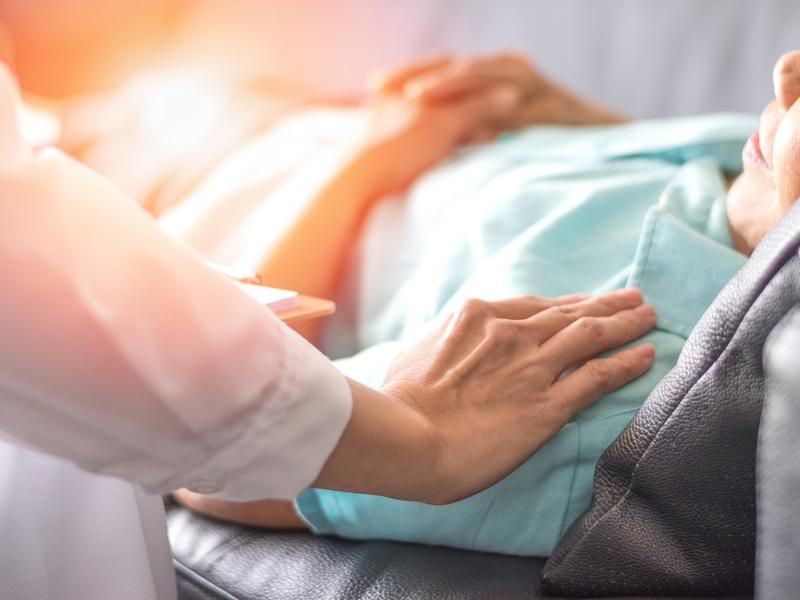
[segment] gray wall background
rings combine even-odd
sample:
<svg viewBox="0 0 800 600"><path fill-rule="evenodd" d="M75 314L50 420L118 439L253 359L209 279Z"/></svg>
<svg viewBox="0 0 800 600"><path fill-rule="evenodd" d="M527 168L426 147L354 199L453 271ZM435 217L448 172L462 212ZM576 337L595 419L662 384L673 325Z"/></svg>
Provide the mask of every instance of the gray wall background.
<svg viewBox="0 0 800 600"><path fill-rule="evenodd" d="M771 69L780 53L800 47L800 0L290 0L241 0L225 3L225 19L238 11L232 6L238 3L257 33L258 44L248 50L268 62L271 73L326 92L348 93L360 90L365 76L374 69L441 52L468 54L514 49L525 51L546 72L567 85L634 117L675 115L728 110L759 111L772 96Z"/></svg>

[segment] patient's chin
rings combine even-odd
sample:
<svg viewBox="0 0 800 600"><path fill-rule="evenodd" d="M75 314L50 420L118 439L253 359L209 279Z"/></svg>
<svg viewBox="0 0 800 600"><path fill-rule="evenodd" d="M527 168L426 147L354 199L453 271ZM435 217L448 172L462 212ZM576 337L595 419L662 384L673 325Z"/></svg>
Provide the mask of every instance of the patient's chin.
<svg viewBox="0 0 800 600"><path fill-rule="evenodd" d="M727 195L726 208L730 232L734 246L739 251L749 256L757 245L780 218L781 213L777 196L775 189L756 181L745 172L735 180Z"/></svg>

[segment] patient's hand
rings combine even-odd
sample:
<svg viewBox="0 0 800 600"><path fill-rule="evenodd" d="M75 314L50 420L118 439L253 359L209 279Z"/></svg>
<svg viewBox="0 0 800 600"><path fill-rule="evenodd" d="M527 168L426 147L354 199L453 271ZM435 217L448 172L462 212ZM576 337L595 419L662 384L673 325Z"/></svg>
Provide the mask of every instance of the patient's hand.
<svg viewBox="0 0 800 600"><path fill-rule="evenodd" d="M366 117L363 130L355 140L356 151L363 172L368 174L368 187L378 196L400 191L425 170L431 167L473 136L475 131L481 131L499 122L506 122L518 108L518 96L512 89L500 86L487 86L444 102L426 103L402 94L374 94L365 103Z"/></svg>
<svg viewBox="0 0 800 600"><path fill-rule="evenodd" d="M534 69L528 59L518 54L501 54L475 59L462 60L446 57L409 65L378 77L373 86L376 93L383 96L397 96L415 101L426 107L446 107L474 96L489 93L506 94L514 108L487 117L468 133L468 141L485 141L504 131L538 123L547 123L569 125L590 125L619 123L625 121L622 117L603 107L588 101L551 82Z"/></svg>
<svg viewBox="0 0 800 600"><path fill-rule="evenodd" d="M604 108L582 99L544 78L520 55L507 54L468 60L444 58L413 64L383 75L376 80L366 106L367 116L363 133L355 139L359 167L366 179L367 187L375 198L405 189L412 180L444 158L460 144L490 140L503 131L538 123L577 125L609 124L623 122L623 118Z"/></svg>

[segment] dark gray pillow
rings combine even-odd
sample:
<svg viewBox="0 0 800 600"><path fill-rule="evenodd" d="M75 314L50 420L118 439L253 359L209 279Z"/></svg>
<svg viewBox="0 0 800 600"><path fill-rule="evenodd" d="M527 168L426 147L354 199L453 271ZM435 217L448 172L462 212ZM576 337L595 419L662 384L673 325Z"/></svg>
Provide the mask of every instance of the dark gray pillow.
<svg viewBox="0 0 800 600"><path fill-rule="evenodd" d="M800 301L800 203L796 204L759 246L749 261L723 290L693 331L674 370L656 387L628 427L600 458L595 475L593 504L569 530L544 568L544 586L551 593L573 596L751 594L753 589L755 538L755 474L757 437L764 395L762 352L766 336L789 310Z"/></svg>
<svg viewBox="0 0 800 600"><path fill-rule="evenodd" d="M778 600L797 597L800 589L800 522L797 517L800 504L800 397L800 304L787 315L770 335L765 348L766 397L759 437L758 466L758 533L756 573L756 591L759 600Z"/></svg>

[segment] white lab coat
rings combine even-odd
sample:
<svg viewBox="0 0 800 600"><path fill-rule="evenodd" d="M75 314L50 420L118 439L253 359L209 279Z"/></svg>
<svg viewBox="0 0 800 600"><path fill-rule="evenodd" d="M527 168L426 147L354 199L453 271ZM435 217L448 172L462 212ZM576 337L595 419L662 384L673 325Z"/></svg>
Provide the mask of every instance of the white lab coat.
<svg viewBox="0 0 800 600"><path fill-rule="evenodd" d="M23 144L15 116L16 91L7 72L0 71L0 439L0 577L0 599L169 599L175 595L160 494L182 487L230 499L291 498L315 479L350 417L351 399L348 384L328 360L271 314L241 293L233 283L207 268L193 251L168 239L142 210L96 174L57 152L35 155Z"/></svg>

